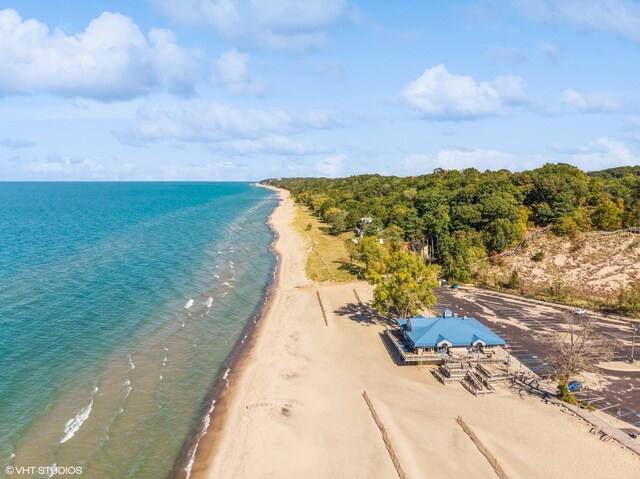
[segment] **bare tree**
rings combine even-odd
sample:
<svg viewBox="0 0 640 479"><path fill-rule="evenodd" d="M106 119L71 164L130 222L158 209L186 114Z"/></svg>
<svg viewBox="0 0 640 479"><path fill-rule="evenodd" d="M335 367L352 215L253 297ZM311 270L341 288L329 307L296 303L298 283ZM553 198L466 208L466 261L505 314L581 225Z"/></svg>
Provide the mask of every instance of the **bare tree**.
<svg viewBox="0 0 640 479"><path fill-rule="evenodd" d="M559 382L559 388L564 389L572 376L581 372L594 372L598 363L602 361L610 360L616 347L616 342L613 338L605 336L597 331L595 319L588 318L584 316L572 314L563 314L564 329L553 333L550 344L552 365L556 368Z"/></svg>

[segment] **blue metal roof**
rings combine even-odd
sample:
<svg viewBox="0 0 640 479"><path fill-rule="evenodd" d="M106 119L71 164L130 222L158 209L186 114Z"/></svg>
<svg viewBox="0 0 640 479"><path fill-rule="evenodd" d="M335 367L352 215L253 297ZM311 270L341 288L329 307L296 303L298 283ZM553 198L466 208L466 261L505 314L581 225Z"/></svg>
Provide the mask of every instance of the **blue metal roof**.
<svg viewBox="0 0 640 479"><path fill-rule="evenodd" d="M423 317L398 319L397 322L405 333L407 338L413 343L414 347L434 347L445 340L453 346L471 346L479 340L486 345L496 346L505 344L504 340L474 318L446 317L427 318Z"/></svg>

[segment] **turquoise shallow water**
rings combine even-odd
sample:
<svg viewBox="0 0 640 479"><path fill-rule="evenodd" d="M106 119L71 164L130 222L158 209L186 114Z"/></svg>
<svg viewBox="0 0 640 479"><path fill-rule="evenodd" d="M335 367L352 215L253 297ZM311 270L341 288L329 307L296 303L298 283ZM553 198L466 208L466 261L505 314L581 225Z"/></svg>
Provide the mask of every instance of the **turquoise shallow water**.
<svg viewBox="0 0 640 479"><path fill-rule="evenodd" d="M205 398L232 348L263 301L276 261L269 248L274 236L264 222L278 201L272 191L241 183L0 183L0 478L6 466L81 466L85 477L164 477L170 472L184 442L191 437Z"/></svg>

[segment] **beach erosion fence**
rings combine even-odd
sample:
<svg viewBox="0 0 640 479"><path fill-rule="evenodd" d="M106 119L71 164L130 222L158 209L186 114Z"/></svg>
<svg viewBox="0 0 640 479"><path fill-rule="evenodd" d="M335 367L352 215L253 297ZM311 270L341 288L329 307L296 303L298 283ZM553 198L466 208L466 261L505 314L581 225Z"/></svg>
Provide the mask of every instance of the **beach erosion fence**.
<svg viewBox="0 0 640 479"><path fill-rule="evenodd" d="M474 443L478 449L486 458L490 464L493 468L498 478L503 479L508 479L508 477L500 465L497 460L493 455L477 436L464 421L462 417L458 416L456 420L461 427Z"/></svg>
<svg viewBox="0 0 640 479"><path fill-rule="evenodd" d="M383 440L391 459L400 479L408 479L407 475L405 474L395 451L389 438L384 425L376 412L374 407L366 391L364 391L363 396L366 403L375 422L382 434Z"/></svg>
<svg viewBox="0 0 640 479"><path fill-rule="evenodd" d="M322 313L325 324L328 328L328 322L326 312L323 304L321 298L320 293L317 289L316 294L317 292L317 297Z"/></svg>

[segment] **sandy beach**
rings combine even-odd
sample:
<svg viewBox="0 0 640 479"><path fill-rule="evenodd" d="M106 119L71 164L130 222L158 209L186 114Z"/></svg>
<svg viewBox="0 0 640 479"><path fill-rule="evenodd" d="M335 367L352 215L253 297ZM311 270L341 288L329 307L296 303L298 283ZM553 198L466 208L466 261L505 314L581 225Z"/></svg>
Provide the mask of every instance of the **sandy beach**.
<svg viewBox="0 0 640 479"><path fill-rule="evenodd" d="M275 246L280 258L277 282L266 314L258 328L255 343L232 380L225 401L224 413L214 416L215 425L210 432L211 451L207 459L199 457L192 478L398 478L382 435L362 394L365 390L386 430L406 477L496 478L494 469L455 420L459 415L490 450L510 478L640 478L640 457L613 442L603 442L589 432L590 426L558 408L529 397L522 398L505 388L490 396L475 397L458 384L443 386L430 374L428 367L396 366L380 336L385 327L384 322L371 316L365 306L372 298L372 287L365 283L313 284L303 274L307 246L290 225L296 208L286 191L279 191L282 201L269 220L279 236ZM325 323L319 297L326 313Z"/></svg>

